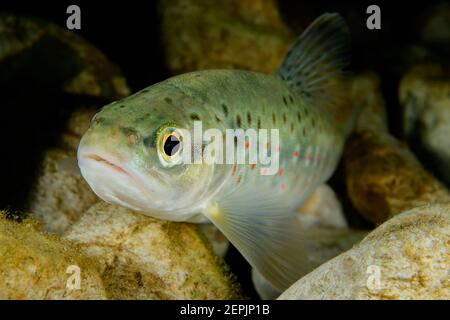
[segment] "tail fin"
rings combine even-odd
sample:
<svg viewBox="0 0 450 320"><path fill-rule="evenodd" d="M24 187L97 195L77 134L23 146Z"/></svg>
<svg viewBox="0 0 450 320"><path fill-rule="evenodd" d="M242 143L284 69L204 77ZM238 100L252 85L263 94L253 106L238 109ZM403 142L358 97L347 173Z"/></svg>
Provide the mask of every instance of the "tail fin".
<svg viewBox="0 0 450 320"><path fill-rule="evenodd" d="M347 135L351 129L354 116L354 111L348 98L349 86L342 69L350 63L350 32L348 26L342 17L336 13L325 13L316 19L303 33L296 41L288 53L278 73L291 89L296 92L306 100L316 105L322 105L331 115L342 129L343 133Z"/></svg>

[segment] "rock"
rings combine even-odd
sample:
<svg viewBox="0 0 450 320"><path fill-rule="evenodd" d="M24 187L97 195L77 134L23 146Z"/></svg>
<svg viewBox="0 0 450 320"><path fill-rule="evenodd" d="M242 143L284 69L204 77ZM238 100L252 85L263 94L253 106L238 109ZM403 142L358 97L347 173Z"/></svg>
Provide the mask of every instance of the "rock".
<svg viewBox="0 0 450 320"><path fill-rule="evenodd" d="M49 236L39 232L35 221L27 219L20 223L6 219L4 213L0 213L0 300L31 299L105 299L106 295L101 278L94 260L88 258L81 253L78 247L66 241L62 241L53 236ZM79 267L80 273L80 284L79 289L69 286L77 284L70 276L75 275L71 269Z"/></svg>
<svg viewBox="0 0 450 320"><path fill-rule="evenodd" d="M357 246L324 264L298 281L284 292L278 299L430 299L450 299L450 281L448 275L450 267L449 249L450 229L450 203L423 206L403 213L394 217L381 225L372 232Z"/></svg>
<svg viewBox="0 0 450 320"><path fill-rule="evenodd" d="M403 107L403 111L404 133L407 138L416 149L419 155L438 175L450 185L450 172L448 168L450 161L450 124L450 69L444 67L436 64L428 64L426 65L417 65L404 75L399 86L399 96L400 102Z"/></svg>
<svg viewBox="0 0 450 320"><path fill-rule="evenodd" d="M450 201L450 194L444 186L422 167L413 153L404 145L387 132L385 121L384 103L380 92L373 92L378 86L378 81L371 77L367 77L365 85L361 78L357 78L357 84L353 86L352 95L357 102L366 106L357 120L356 130L350 137L346 144L344 152L345 176L348 194L355 208L368 220L375 223L380 223L400 212L429 203Z"/></svg>
<svg viewBox="0 0 450 320"><path fill-rule="evenodd" d="M81 107L75 110L71 115L66 125L65 133L64 131L59 142L60 147L67 150L76 151L78 147L80 140L82 136L87 130L89 128L90 122L93 117L98 109L94 105L89 107Z"/></svg>
<svg viewBox="0 0 450 320"><path fill-rule="evenodd" d="M203 234L210 243L212 247L213 253L218 256L223 258L225 256L230 244L230 243L220 230L211 223L202 223L198 225L199 231Z"/></svg>
<svg viewBox="0 0 450 320"><path fill-rule="evenodd" d="M57 85L63 92L78 95L86 95L111 100L122 98L130 93L125 80L118 68L111 64L102 53L75 33L59 27L51 23L40 20L7 14L1 14L0 19L0 87L9 86L18 82L20 86L26 86L23 80L30 81L30 85L41 87L46 90L54 90Z"/></svg>
<svg viewBox="0 0 450 320"><path fill-rule="evenodd" d="M348 228L347 222L343 213L341 204L334 191L327 185L325 184L318 187L302 205L298 210L299 212L299 218L303 223L307 223L311 226L318 227L341 228Z"/></svg>
<svg viewBox="0 0 450 320"><path fill-rule="evenodd" d="M388 132L387 118L384 99L381 93L381 87L380 89L381 82L379 77L376 73L370 72L364 72L366 73L361 73L354 76L351 82L350 90L351 100L354 105L354 110L359 110L360 113L356 120L354 131L370 130L384 132Z"/></svg>
<svg viewBox="0 0 450 320"><path fill-rule="evenodd" d="M346 180L348 193L353 204L364 217L375 223L379 223L405 210L429 203L450 201L450 194L446 188L421 166L409 149L390 135L377 133L370 131L366 131L354 134L347 143L345 152Z"/></svg>
<svg viewBox="0 0 450 320"><path fill-rule="evenodd" d="M282 21L275 0L226 0L215 1L201 0L171 0L169 1L159 1L162 36L168 67L172 73L181 73L195 70L217 68L228 68L245 69L270 73L274 72L280 65L287 51L296 37Z"/></svg>
<svg viewBox="0 0 450 320"><path fill-rule="evenodd" d="M420 32L420 36L421 40L429 44L447 45L447 49L449 49L450 39L450 4L445 2L441 2L433 7L427 15L423 24L422 29Z"/></svg>
<svg viewBox="0 0 450 320"><path fill-rule="evenodd" d="M16 139L3 139L2 149L9 151L3 153L2 166L7 168L2 177L4 184L9 186L0 198L0 208L7 207L24 212L31 187L35 184L36 172L41 163L43 151L64 144L74 146L78 141L73 136L64 134L62 142L57 141L70 112L81 105L95 101L102 105L128 95L130 91L120 70L113 64L94 46L79 36L77 31L71 31L40 19L4 13L0 13L0 90L2 94L2 107L9 115L4 117L15 121L3 121L0 131L0 136L18 135L17 123L20 123L20 136L26 147Z"/></svg>
<svg viewBox="0 0 450 320"><path fill-rule="evenodd" d="M109 297L113 299L219 299L240 298L239 290L228 270L212 252L210 246L198 232L195 225L184 223L169 222L155 219L136 212L102 202L99 202L88 210L77 223L68 230L64 238L80 244L88 255L98 260L102 267L102 277Z"/></svg>
<svg viewBox="0 0 450 320"><path fill-rule="evenodd" d="M50 149L44 155L44 159L41 165L40 171L29 200L28 211L32 212L32 215L42 221L42 226L46 231L58 234L62 234L68 227L79 219L82 213L99 200L81 176L76 161L76 156L74 152L60 149Z"/></svg>

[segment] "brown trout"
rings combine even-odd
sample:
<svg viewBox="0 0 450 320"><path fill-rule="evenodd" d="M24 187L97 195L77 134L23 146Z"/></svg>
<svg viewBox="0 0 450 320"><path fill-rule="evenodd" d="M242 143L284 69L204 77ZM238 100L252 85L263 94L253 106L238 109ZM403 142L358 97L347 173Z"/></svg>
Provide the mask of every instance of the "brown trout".
<svg viewBox="0 0 450 320"><path fill-rule="evenodd" d="M204 70L176 76L142 90L133 95L105 106L92 120L90 127L81 140L78 151L78 162L83 176L97 195L106 201L133 209L153 217L175 221L201 222L210 221L215 224L248 261L255 268L273 285L280 290L285 289L305 273L306 252L304 228L296 217L296 210L309 195L332 175L340 158L345 138L350 129L354 112L345 105L344 68L349 62L349 30L343 19L337 14L326 13L315 20L296 41L277 73L272 75L240 70ZM183 149L194 154L202 153L211 141L189 142L177 131L182 129L192 132L195 122L201 122L203 130L215 128L224 133L226 129L278 129L279 145L270 141L263 146L270 157L278 157L276 174L261 174L262 163L185 163L178 158ZM250 148L245 141L245 153Z"/></svg>

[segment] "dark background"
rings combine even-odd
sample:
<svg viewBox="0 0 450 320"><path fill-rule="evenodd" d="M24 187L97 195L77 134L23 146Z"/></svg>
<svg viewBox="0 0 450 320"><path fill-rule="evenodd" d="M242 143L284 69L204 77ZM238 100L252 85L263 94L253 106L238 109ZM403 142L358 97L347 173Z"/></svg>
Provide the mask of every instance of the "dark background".
<svg viewBox="0 0 450 320"><path fill-rule="evenodd" d="M171 76L165 66L164 53L161 43L156 1L26 1L18 0L10 2L1 0L0 5L0 12L7 12L45 19L65 28L67 19L66 8L73 3L81 7L81 30L74 31L85 38L103 52L110 60L121 68L133 92ZM399 135L398 109L391 107L397 105L397 91L399 78L397 60L403 44L417 42L417 26L420 21L420 14L439 1L421 1L415 3L408 1L309 1L279 0L279 6L284 18L293 29L299 32L324 11L339 11L349 23L354 37L352 70L370 69L379 72L383 79L383 91L387 101L391 132ZM70 112L81 103L97 103L101 105L108 101L93 101L86 97L71 98L67 104L67 97L56 92L51 94L36 81L36 85L24 85L18 80L0 88L1 98L1 119L0 136L2 140L0 162L2 191L0 195L0 208L7 208L11 211L23 210L30 188L34 181L42 150L53 146ZM251 297L256 297L250 281L248 265L235 250L230 250L226 259L244 287L245 293ZM366 7L371 4L378 4L381 8L382 30L371 31L366 28ZM371 227L361 218L356 218L349 223L359 227ZM41 71L45 79L45 65ZM299 20L298 16L310 18Z"/></svg>

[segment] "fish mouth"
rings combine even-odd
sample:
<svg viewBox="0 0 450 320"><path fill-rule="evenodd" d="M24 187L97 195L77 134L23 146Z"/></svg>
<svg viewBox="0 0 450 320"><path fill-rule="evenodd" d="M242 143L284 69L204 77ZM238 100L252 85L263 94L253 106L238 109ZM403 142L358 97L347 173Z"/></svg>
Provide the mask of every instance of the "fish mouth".
<svg viewBox="0 0 450 320"><path fill-rule="evenodd" d="M102 165L110 169L114 172L123 174L127 176L143 187L148 187L132 170L126 169L122 166L117 164L113 161L106 158L95 153L91 153L81 156L86 160L91 161L95 161L95 163ZM149 171L149 175L163 185L167 185L167 177L160 173L154 170Z"/></svg>
<svg viewBox="0 0 450 320"><path fill-rule="evenodd" d="M120 159L108 154L105 157L104 153L98 153L94 150L84 150L78 155L80 169L83 176L92 189L99 197L108 202L117 204L134 210L141 211L149 206L149 201L155 202L156 194L155 184L146 182L140 175L124 164Z"/></svg>
<svg viewBox="0 0 450 320"><path fill-rule="evenodd" d="M94 161L97 163L107 167L115 172L124 174L130 177L132 177L129 172L124 169L124 168L97 154L89 154L82 157L85 159Z"/></svg>
<svg viewBox="0 0 450 320"><path fill-rule="evenodd" d="M148 174L154 182L151 183L142 177L139 173L134 171L133 169L117 163L119 160L114 160L110 157L106 157L95 152L89 152L81 155L80 159L84 162L89 162L104 169L106 169L113 175L120 175L126 178L138 188L149 196L154 196L156 191L155 187L156 183L159 187L167 186L167 177L166 177L154 170L149 171Z"/></svg>

